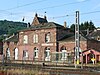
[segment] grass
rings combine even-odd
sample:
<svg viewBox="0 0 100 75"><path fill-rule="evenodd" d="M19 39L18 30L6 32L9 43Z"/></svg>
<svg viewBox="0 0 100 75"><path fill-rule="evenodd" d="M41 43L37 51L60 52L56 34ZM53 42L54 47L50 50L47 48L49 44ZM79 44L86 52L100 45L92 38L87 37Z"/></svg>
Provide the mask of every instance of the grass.
<svg viewBox="0 0 100 75"><path fill-rule="evenodd" d="M8 75L49 75L49 72L42 72L44 71L37 69L39 68L31 69L24 69L20 67L21 68L12 67L11 66L9 70L8 68L10 67L0 67L1 71L0 69L0 73L4 72L5 73Z"/></svg>

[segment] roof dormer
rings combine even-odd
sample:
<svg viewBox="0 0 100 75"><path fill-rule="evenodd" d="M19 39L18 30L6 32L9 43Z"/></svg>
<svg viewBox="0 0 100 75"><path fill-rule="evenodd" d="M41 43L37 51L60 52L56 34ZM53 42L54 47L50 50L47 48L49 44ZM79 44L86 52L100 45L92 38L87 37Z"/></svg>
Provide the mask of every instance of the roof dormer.
<svg viewBox="0 0 100 75"><path fill-rule="evenodd" d="M48 23L46 16L43 17L45 18L38 17L38 14L36 13L32 23L31 26L43 24L42 25L45 23Z"/></svg>

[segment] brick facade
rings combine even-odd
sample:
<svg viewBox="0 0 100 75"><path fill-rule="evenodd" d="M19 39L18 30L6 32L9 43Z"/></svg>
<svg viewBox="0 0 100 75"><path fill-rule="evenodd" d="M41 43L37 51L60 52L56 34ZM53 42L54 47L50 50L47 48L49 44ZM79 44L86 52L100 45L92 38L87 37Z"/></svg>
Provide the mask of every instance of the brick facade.
<svg viewBox="0 0 100 75"><path fill-rule="evenodd" d="M13 60L14 58L14 49L17 48L18 48L17 43L13 42L4 42L3 45L3 53L7 60L7 56L6 58L7 55L6 55L8 47L10 51L10 57L11 55L10 59Z"/></svg>
<svg viewBox="0 0 100 75"><path fill-rule="evenodd" d="M56 50L56 29L54 28L52 29L47 29L35 30L20 32L19 35L19 44L18 42L19 47L19 51L20 55L19 53L20 57L24 57L22 56L23 54L23 50L28 50L29 56L30 57L27 59L32 60L34 59L33 55L34 57L34 48L37 47L39 51L39 60L45 60L43 59L44 55L41 54L44 54L44 51L46 47L50 47L50 51L53 52L57 51ZM45 42L45 33L46 35L49 31L51 35L50 34L51 39L50 37L50 42L48 43ZM28 43L26 44L23 43L23 39L24 35L28 35ZM36 34L38 35L38 43L34 43L33 40L34 42L33 35ZM18 58L21 59L23 58Z"/></svg>

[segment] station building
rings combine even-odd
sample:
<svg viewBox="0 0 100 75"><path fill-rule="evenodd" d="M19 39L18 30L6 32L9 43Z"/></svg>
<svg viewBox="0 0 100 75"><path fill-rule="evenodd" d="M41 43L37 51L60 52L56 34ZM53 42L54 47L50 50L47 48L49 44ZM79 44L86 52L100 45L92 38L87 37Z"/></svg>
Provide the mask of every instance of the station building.
<svg viewBox="0 0 100 75"><path fill-rule="evenodd" d="M8 60L24 60L41 61L66 61L70 60L72 63L74 60L75 42L75 40L74 33L69 30L71 29L67 28L66 22L64 22L64 25L62 25L52 22L48 22L46 16L44 16L44 18L39 17L38 14L35 14L35 16L31 25L26 29L20 31L15 35L10 36L10 37L5 39L3 42L3 54L6 58ZM100 61L100 30L98 29L97 29L87 36L87 37L80 34L80 51L83 55L83 59L84 63L90 63L92 58L95 58L95 63L96 63ZM80 62L81 60L81 53L80 55Z"/></svg>

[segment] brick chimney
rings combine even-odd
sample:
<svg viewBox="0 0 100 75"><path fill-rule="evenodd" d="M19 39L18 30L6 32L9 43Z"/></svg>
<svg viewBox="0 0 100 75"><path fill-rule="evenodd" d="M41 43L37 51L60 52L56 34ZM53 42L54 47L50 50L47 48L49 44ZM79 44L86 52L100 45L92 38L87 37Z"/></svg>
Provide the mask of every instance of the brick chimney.
<svg viewBox="0 0 100 75"><path fill-rule="evenodd" d="M38 17L38 14L36 12L35 17Z"/></svg>
<svg viewBox="0 0 100 75"><path fill-rule="evenodd" d="M31 26L29 21L27 24L27 28L29 28Z"/></svg>
<svg viewBox="0 0 100 75"><path fill-rule="evenodd" d="M47 18L45 14L44 18L46 21Z"/></svg>
<svg viewBox="0 0 100 75"><path fill-rule="evenodd" d="M64 26L66 29L67 25L66 20L64 23Z"/></svg>

